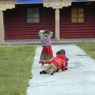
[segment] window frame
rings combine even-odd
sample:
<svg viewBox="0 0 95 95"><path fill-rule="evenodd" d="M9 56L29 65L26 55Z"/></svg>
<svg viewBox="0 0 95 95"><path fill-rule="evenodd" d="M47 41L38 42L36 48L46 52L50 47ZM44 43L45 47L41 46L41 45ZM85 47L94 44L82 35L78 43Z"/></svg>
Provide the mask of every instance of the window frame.
<svg viewBox="0 0 95 95"><path fill-rule="evenodd" d="M28 8L26 9L26 22L27 22L27 24L36 24L36 23L40 23L40 11L39 8ZM29 13L30 10L30 13ZM35 14L37 14L35 15ZM37 15L39 15L37 16ZM30 19L30 20L29 19ZM29 20L29 21L28 21ZM38 20L38 21L37 20Z"/></svg>
<svg viewBox="0 0 95 95"><path fill-rule="evenodd" d="M84 8L72 8L71 11L71 23L76 24L83 24L85 21L85 17ZM75 17L75 22L74 20Z"/></svg>

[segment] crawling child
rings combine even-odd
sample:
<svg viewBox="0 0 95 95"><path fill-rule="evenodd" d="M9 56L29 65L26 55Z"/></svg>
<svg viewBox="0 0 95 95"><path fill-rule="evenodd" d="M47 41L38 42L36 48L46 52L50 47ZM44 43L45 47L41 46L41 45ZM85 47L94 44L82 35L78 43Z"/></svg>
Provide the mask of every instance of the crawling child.
<svg viewBox="0 0 95 95"><path fill-rule="evenodd" d="M50 60L45 61L47 60L44 61L51 64L49 65L48 66L45 70L44 70L39 73L42 74L48 74L52 75L57 71L61 70L64 71L66 66L67 69L66 65L66 61L65 52L63 49L57 52L55 57L50 61Z"/></svg>

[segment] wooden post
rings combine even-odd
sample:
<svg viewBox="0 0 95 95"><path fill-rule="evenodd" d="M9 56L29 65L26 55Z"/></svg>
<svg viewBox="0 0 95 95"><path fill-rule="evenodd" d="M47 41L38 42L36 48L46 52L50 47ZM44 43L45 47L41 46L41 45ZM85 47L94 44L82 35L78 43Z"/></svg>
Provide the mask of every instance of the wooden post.
<svg viewBox="0 0 95 95"><path fill-rule="evenodd" d="M4 20L3 16L3 12L1 10L0 12L0 43L2 44L4 41L4 21L2 20Z"/></svg>
<svg viewBox="0 0 95 95"><path fill-rule="evenodd" d="M6 11L6 9L10 9L15 8L15 0L1 0L0 3L0 44L4 43L5 32L4 27L4 22L3 11Z"/></svg>
<svg viewBox="0 0 95 95"><path fill-rule="evenodd" d="M55 9L55 38L57 41L60 40L60 9L56 8L58 9Z"/></svg>
<svg viewBox="0 0 95 95"><path fill-rule="evenodd" d="M55 9L55 38L57 41L60 40L60 9L63 9L61 8L71 6L72 0L44 0L43 5L45 7L49 8L50 7L54 9Z"/></svg>

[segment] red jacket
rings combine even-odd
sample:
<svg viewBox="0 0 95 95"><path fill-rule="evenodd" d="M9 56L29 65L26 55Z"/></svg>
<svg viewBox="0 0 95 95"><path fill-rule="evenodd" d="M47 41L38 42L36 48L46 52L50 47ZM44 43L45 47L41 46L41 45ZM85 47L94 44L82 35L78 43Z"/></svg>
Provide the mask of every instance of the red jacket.
<svg viewBox="0 0 95 95"><path fill-rule="evenodd" d="M70 59L66 57L66 56L62 54L60 55L55 55L57 56L50 60L40 60L39 63L43 63L42 62L46 64L53 64L57 67L58 71L59 69L66 70L64 69L68 67L68 62L66 62Z"/></svg>
<svg viewBox="0 0 95 95"><path fill-rule="evenodd" d="M65 60L66 60L64 55L62 54L60 55L55 55L57 56L53 58L51 64L53 64L57 67L58 71L60 69L62 69L62 67L65 67Z"/></svg>

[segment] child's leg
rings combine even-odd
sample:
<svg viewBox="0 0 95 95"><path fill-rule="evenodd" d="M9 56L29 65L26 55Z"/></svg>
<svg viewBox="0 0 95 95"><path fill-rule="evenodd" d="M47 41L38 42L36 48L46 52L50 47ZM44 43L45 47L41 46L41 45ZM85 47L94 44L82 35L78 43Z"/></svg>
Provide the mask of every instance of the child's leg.
<svg viewBox="0 0 95 95"><path fill-rule="evenodd" d="M46 69L45 71L49 74L50 73L51 65L51 63Z"/></svg>
<svg viewBox="0 0 95 95"><path fill-rule="evenodd" d="M46 69L40 72L40 74L47 74L48 73L50 68L51 68L50 64Z"/></svg>
<svg viewBox="0 0 95 95"><path fill-rule="evenodd" d="M44 65L44 61L42 60L40 60L39 63L43 65Z"/></svg>
<svg viewBox="0 0 95 95"><path fill-rule="evenodd" d="M52 65L51 63L51 67L48 73L49 74L53 75L55 71L56 73L57 69L53 64Z"/></svg>
<svg viewBox="0 0 95 95"><path fill-rule="evenodd" d="M53 75L55 71L56 73L57 69L53 64L50 64L47 68L47 69L40 72L40 74L48 74Z"/></svg>
<svg viewBox="0 0 95 95"><path fill-rule="evenodd" d="M44 70L39 73L41 74L49 74L51 67L51 65L47 65L49 66Z"/></svg>

